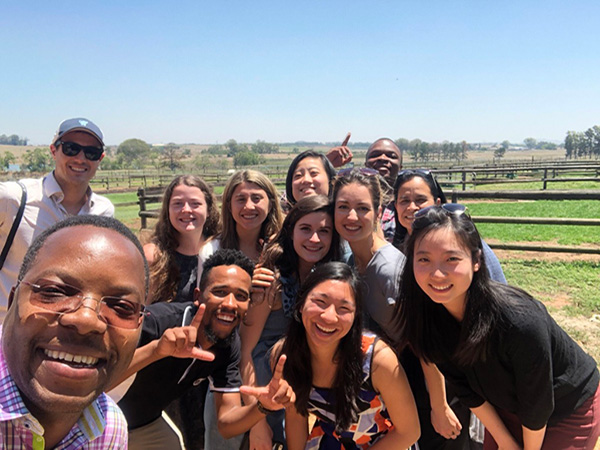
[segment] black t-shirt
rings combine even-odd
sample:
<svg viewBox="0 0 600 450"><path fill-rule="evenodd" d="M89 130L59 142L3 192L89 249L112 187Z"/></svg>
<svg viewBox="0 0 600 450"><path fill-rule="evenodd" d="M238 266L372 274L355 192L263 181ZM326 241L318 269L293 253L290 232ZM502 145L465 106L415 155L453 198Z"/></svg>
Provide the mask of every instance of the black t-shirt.
<svg viewBox="0 0 600 450"><path fill-rule="evenodd" d="M176 296L174 300L176 302L186 302L194 300L193 295L197 283L198 265L198 255L184 255L175 251L175 261L179 269L180 275L180 279Z"/></svg>
<svg viewBox="0 0 600 450"><path fill-rule="evenodd" d="M218 392L238 392L242 381L239 370L240 352L240 339L236 330L230 345L212 346L209 350L215 354L215 359L210 362L192 359L185 359L170 357L161 359L139 371L133 383L118 405L125 414L130 430L147 424L158 418L165 407L173 400L188 390L200 384L205 378L210 377L211 389ZM184 303L156 303L147 307L139 347L159 338L165 330L181 325L185 314L186 324L190 322L197 309L191 301ZM182 377L189 367L188 373Z"/></svg>

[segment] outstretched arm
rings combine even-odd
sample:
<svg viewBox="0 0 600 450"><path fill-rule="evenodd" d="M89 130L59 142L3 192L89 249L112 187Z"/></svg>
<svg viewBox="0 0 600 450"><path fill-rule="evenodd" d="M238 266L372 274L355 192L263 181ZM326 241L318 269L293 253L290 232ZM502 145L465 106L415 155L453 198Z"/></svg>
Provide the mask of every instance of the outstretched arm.
<svg viewBox="0 0 600 450"><path fill-rule="evenodd" d="M282 355L279 359L270 383L266 387L244 386L240 387L240 393L253 397L257 400L250 404L241 407L241 400L239 394L225 394L215 393L215 399L218 418L218 427L221 434L227 438L243 433L248 430L259 421L264 418L266 413L292 406L295 400L295 394L289 385L282 377L286 356Z"/></svg>

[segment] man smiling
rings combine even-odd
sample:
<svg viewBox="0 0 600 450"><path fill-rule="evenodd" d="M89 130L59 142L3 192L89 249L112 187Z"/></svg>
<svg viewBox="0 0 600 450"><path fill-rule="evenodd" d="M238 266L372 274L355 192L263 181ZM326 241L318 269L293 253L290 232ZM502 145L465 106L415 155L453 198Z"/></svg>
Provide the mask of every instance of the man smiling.
<svg viewBox="0 0 600 450"><path fill-rule="evenodd" d="M127 228L115 219L96 216L74 216L53 226L38 237L27 252L15 286L11 289L8 313L2 329L0 357L0 449L127 449L127 434L125 418L110 398L102 392L117 380L129 365L139 339L143 312L148 286L148 269L139 241Z"/></svg>
<svg viewBox="0 0 600 450"><path fill-rule="evenodd" d="M173 450L181 448L179 439L163 416L162 411L169 403L208 378L215 398L219 432L228 438L245 432L271 410L280 409L291 398L287 383L280 379L284 361L280 361L278 373L262 391L244 392L258 397L259 402L242 407L240 394L241 378L239 371L240 343L237 327L246 314L250 301L251 277L254 265L251 260L237 250L221 249L211 256L204 264L199 286L195 293L196 302L178 303L154 303L147 308L140 344L129 369L123 378L137 372L136 379L119 403L127 418L130 432L129 445L130 450L142 449Z"/></svg>
<svg viewBox="0 0 600 450"><path fill-rule="evenodd" d="M114 207L109 200L92 192L89 185L104 155L103 132L92 122L83 118L75 118L62 121L50 146L51 154L55 162L55 169L43 178L20 180L21 186L15 182L0 183L0 243L7 242L13 222L18 225L13 243L8 248L8 253L0 274L0 323L4 320L9 292L14 284L24 255L34 238L52 225L72 215L87 214L106 216L114 216ZM23 201L24 190L26 194L21 221L17 220L20 205Z"/></svg>

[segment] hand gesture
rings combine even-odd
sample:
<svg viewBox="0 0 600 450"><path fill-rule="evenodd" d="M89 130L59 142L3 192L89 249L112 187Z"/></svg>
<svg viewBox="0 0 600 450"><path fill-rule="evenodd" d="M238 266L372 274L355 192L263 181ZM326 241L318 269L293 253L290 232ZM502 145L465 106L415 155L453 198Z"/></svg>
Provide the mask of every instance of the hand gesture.
<svg viewBox="0 0 600 450"><path fill-rule="evenodd" d="M195 358L206 361L210 361L214 360L214 355L210 352L203 350L197 345L197 338L205 309L205 305L201 304L198 309L190 324L191 325L168 329L164 332L159 341L156 348L156 352L159 357Z"/></svg>
<svg viewBox="0 0 600 450"><path fill-rule="evenodd" d="M294 404L296 397L294 392L290 385L283 378L283 370L286 359L286 355L281 355L275 368L273 376L268 385L263 387L243 386L239 390L243 394L255 397L266 409L275 410L286 408Z"/></svg>
<svg viewBox="0 0 600 450"><path fill-rule="evenodd" d="M439 410L433 409L431 411L431 422L436 432L447 439L456 439L461 432L462 426L451 407L446 403L444 408Z"/></svg>
<svg viewBox="0 0 600 450"><path fill-rule="evenodd" d="M271 290L273 287L276 277L274 271L256 264L256 266L253 273L251 293L253 298L253 302L259 303L265 299L268 299L271 294Z"/></svg>
<svg viewBox="0 0 600 450"><path fill-rule="evenodd" d="M353 157L353 155L347 145L352 134L349 131L341 145L341 146L330 149L326 155L327 158L332 164L335 168L341 167L351 161Z"/></svg>

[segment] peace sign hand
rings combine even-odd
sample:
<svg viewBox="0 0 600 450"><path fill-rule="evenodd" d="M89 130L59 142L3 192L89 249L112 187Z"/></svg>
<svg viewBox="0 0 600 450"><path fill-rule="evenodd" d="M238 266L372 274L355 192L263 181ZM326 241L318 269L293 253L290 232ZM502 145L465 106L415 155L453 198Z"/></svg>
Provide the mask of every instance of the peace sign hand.
<svg viewBox="0 0 600 450"><path fill-rule="evenodd" d="M291 406L295 403L296 396L292 388L283 377L283 370L287 356L281 355L274 370L274 374L268 385L263 387L243 386L239 389L241 393L255 397L266 409L273 410L277 410Z"/></svg>
<svg viewBox="0 0 600 450"><path fill-rule="evenodd" d="M167 357L188 358L194 358L206 361L212 361L216 357L212 353L201 349L197 344L198 332L200 328L205 310L205 304L199 305L199 307L190 324L191 325L168 329L164 332L159 341L156 348L156 354L161 358Z"/></svg>

